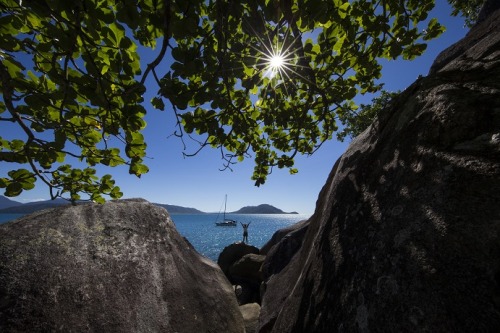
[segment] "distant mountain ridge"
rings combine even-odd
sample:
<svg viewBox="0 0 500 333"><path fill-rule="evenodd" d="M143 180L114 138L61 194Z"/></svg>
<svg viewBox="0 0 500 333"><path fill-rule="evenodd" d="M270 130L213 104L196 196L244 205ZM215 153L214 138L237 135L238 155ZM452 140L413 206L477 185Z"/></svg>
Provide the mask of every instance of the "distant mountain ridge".
<svg viewBox="0 0 500 333"><path fill-rule="evenodd" d="M245 206L237 211L231 213L235 214L299 214L296 212L292 212L288 213L281 210L271 205L267 204L261 204L257 206Z"/></svg>
<svg viewBox="0 0 500 333"><path fill-rule="evenodd" d="M5 208L17 206L21 205L23 204L16 201L12 200L11 200L3 196L0 196L0 210Z"/></svg>
<svg viewBox="0 0 500 333"><path fill-rule="evenodd" d="M207 213L201 211L194 208L185 207L173 205L155 203L155 205L165 208L170 214L205 214Z"/></svg>
<svg viewBox="0 0 500 333"><path fill-rule="evenodd" d="M26 203L25 204L0 196L0 214L28 214L39 210L61 206L70 204L67 200L61 199L41 201ZM246 206L231 214L299 214L296 212L287 213L269 204L263 204L256 206ZM173 205L154 203L157 205L166 209L171 214L207 214L207 213L194 208L185 207Z"/></svg>
<svg viewBox="0 0 500 333"><path fill-rule="evenodd" d="M60 198L54 200L38 201L26 203L24 204L16 201L10 200L0 195L0 203L4 203L1 206L0 213L13 214L29 214L35 212L39 210L58 207L72 204L68 201ZM7 201L1 199L3 199L9 200Z"/></svg>

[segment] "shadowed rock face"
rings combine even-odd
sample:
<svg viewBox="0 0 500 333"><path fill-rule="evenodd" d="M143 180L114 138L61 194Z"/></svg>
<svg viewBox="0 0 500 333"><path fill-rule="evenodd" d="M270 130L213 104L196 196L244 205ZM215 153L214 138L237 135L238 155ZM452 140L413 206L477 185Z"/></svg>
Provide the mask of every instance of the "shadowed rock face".
<svg viewBox="0 0 500 333"><path fill-rule="evenodd" d="M263 281L262 276L261 267L265 259L264 255L250 253L245 255L231 266L229 270L230 277L233 277L237 280L247 280L258 285Z"/></svg>
<svg viewBox="0 0 500 333"><path fill-rule="evenodd" d="M244 325L232 287L217 266L194 251L177 232L166 210L142 200L121 200L99 205L91 204L39 212L0 226L0 332L38 332L43 331L86 332L244 332Z"/></svg>
<svg viewBox="0 0 500 333"><path fill-rule="evenodd" d="M267 255L262 268L263 279L267 281L272 275L280 272L290 261L300 248L308 228L308 220L305 220L288 227L279 230L275 232L270 241L265 244L261 250L262 254L262 249L266 249Z"/></svg>
<svg viewBox="0 0 500 333"><path fill-rule="evenodd" d="M307 230L309 220L303 220L284 228L277 230L273 235L269 241L264 244L260 250L261 254L267 255L271 248L278 244L282 239L290 234L290 233L295 232L300 229L301 231L302 229Z"/></svg>
<svg viewBox="0 0 500 333"><path fill-rule="evenodd" d="M301 249L287 266L269 279L260 315L260 332L495 332L500 326L500 10L473 29L460 45L465 51L453 54L436 66L428 77L418 80L395 101L384 116L355 140L334 167L320 195Z"/></svg>
<svg viewBox="0 0 500 333"><path fill-rule="evenodd" d="M241 242L237 242L229 245L225 247L219 255L217 263L230 281L231 279L231 275L229 271L232 265L242 258L244 255L251 254L259 254L259 249L254 246L246 244Z"/></svg>

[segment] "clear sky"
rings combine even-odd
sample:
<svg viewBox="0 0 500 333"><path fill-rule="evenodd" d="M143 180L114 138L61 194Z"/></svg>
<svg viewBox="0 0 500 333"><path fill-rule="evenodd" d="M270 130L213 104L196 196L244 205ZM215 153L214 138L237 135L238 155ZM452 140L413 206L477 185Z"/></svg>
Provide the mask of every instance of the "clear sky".
<svg viewBox="0 0 500 333"><path fill-rule="evenodd" d="M194 157L183 158L183 144L177 137L168 137L175 129L175 116L168 110L168 103L164 113L148 106L147 125L144 134L148 146L146 163L151 171L139 178L128 174L127 166L99 169L99 175L111 173L124 193L124 198L141 197L153 202L191 207L207 212L218 212L226 194L228 195L227 210L234 211L244 206L252 206L264 203L270 204L287 212L296 211L302 214L313 214L317 198L335 162L347 148L348 142L341 143L334 140L326 143L312 157L296 156L296 166L299 170L298 174L290 175L288 170L274 169L265 184L256 188L251 178L253 171L253 160L249 159L233 166L233 171L218 171L224 165L219 151L207 148ZM431 42L423 56L411 62L399 61L383 61L384 70L381 82L385 82L385 89L389 91L404 90L420 75L427 75L430 67L437 54L464 36L469 29L463 27L463 19L450 17L451 10L446 0L437 0L437 6L428 18L435 17L448 29L440 38ZM39 180L34 190L22 193L19 197L10 198L17 201L25 202L49 199L48 189ZM0 177L4 176L12 165L3 162L0 166ZM366 105L369 100L358 100ZM11 125L2 123L3 128Z"/></svg>

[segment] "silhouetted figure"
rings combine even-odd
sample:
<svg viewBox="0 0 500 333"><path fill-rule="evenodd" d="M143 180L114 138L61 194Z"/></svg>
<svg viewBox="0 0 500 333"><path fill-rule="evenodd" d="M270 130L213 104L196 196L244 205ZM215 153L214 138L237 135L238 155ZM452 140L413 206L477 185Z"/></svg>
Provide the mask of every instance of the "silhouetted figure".
<svg viewBox="0 0 500 333"><path fill-rule="evenodd" d="M241 226L242 224L243 230L243 243L248 243L248 228L251 222L246 224L244 224L240 222Z"/></svg>

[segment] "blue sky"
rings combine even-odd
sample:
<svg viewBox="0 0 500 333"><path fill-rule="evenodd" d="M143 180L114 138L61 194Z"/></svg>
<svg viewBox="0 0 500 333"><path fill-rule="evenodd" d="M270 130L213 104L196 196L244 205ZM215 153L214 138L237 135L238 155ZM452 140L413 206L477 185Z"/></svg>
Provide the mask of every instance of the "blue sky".
<svg viewBox="0 0 500 333"><path fill-rule="evenodd" d="M324 144L322 148L312 156L296 156L296 163L299 173L291 176L287 170L274 169L265 184L256 188L251 178L253 171L253 160L247 159L242 163L233 166L233 171L219 171L223 165L219 151L208 148L204 149L195 157L183 158L183 144L177 137L168 137L175 129L175 117L166 107L166 111L160 112L148 106L147 125L144 134L148 147L146 163L151 171L139 178L128 174L127 167L103 168L98 171L101 175L111 173L124 193L124 198L141 197L153 202L191 207L207 212L218 212L226 193L228 195L227 210L233 211L245 206L265 203L270 204L288 212L293 211L309 215L313 213L318 195L336 161L348 146L348 142L341 143L333 140ZM390 91L403 90L408 86L420 75L426 76L432 63L439 52L463 37L468 31L463 25L463 19L450 17L451 9L446 1L438 0L436 7L429 17L437 17L448 30L439 38L431 42L423 56L411 62L399 61L383 61L383 75L381 81L385 83L385 89ZM38 187L11 199L23 202L49 199L48 190L41 182L37 182ZM3 162L0 166L0 178L13 166ZM370 100L357 100L366 104ZM11 126L5 123L1 126Z"/></svg>

